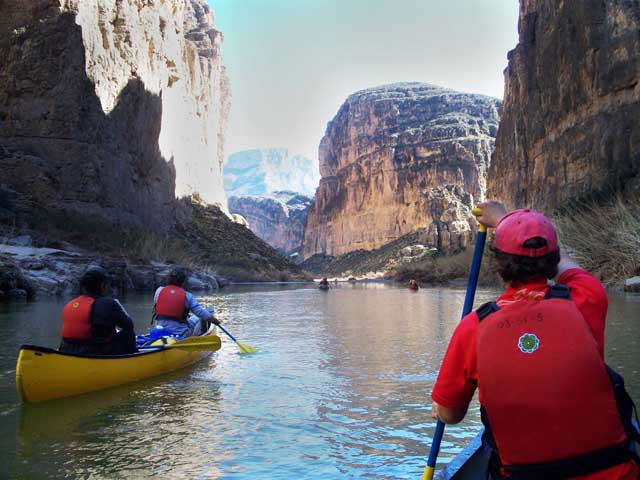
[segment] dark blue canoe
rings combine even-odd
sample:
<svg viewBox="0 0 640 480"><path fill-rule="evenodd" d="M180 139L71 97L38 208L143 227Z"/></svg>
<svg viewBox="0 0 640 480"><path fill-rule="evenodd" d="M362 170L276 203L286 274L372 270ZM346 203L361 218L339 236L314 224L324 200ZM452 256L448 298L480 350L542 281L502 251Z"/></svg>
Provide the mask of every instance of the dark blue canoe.
<svg viewBox="0 0 640 480"><path fill-rule="evenodd" d="M485 478L488 466L490 451L484 448L482 444L482 430L460 453L439 472L436 475L436 480L476 480Z"/></svg>
<svg viewBox="0 0 640 480"><path fill-rule="evenodd" d="M435 480L477 480L486 478L487 474L488 464L491 451L482 445L482 430L456 457L439 472L435 476ZM634 419L633 423L636 429L640 432L640 427Z"/></svg>

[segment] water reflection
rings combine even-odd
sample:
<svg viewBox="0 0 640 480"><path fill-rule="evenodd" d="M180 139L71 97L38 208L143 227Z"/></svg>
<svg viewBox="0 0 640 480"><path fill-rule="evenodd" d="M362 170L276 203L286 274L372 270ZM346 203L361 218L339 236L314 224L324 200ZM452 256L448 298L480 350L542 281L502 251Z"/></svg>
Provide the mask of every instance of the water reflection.
<svg viewBox="0 0 640 480"><path fill-rule="evenodd" d="M218 314L240 341L259 347L258 355L240 356L234 344L223 338L223 349L209 360L170 375L83 396L39 405L19 406L13 381L17 344L30 342L53 347L58 343L60 302L26 304L0 309L0 320L8 327L0 349L2 384L0 391L0 458L9 477L139 477L267 479L417 478L422 472L434 427L430 417L429 394L447 344L461 312L464 291L447 289L421 289L418 293L374 283L341 285L326 293L310 287L240 287L200 298L215 304ZM640 297L612 296L607 342L609 362L624 372L636 399L640 380L637 343L640 331ZM446 463L480 428L477 403L473 404L466 422L447 429L439 460ZM135 318L138 330L146 329L150 314L149 297L127 298L125 304ZM478 303L488 300L493 292L480 292Z"/></svg>

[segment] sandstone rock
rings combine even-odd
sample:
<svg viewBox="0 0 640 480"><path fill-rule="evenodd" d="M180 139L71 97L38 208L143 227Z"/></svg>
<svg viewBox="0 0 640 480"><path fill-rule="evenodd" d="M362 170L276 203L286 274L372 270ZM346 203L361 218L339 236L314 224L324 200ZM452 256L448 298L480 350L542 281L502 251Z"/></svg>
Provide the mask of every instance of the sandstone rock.
<svg viewBox="0 0 640 480"><path fill-rule="evenodd" d="M202 286L202 290L206 291L219 289L220 287L218 283L217 279L215 275L200 271L193 273L193 278L198 280Z"/></svg>
<svg viewBox="0 0 640 480"><path fill-rule="evenodd" d="M76 285L77 279L73 279L53 274L50 272L45 270L37 271L30 271L26 270L22 272L27 279L28 279L36 297L46 297L62 295L72 290Z"/></svg>
<svg viewBox="0 0 640 480"><path fill-rule="evenodd" d="M21 268L37 271L37 270L41 270L45 268L45 265L43 261L39 260L27 260L25 261L21 261L20 264Z"/></svg>
<svg viewBox="0 0 640 480"><path fill-rule="evenodd" d="M246 218L250 229L259 237L263 239L277 250L285 254L300 249L302 245L305 225L308 213L313 203L313 199L288 191L280 191L267 196L254 197L250 196L234 197L229 198L229 210L239 214Z"/></svg>
<svg viewBox="0 0 640 480"><path fill-rule="evenodd" d="M0 291L4 292L3 299L13 299L23 296L22 292L25 292L25 298L33 298L35 294L34 287L25 276L20 268L13 259L0 255Z"/></svg>
<svg viewBox="0 0 640 480"><path fill-rule="evenodd" d="M136 292L148 292L155 291L156 288L161 285L164 276L160 272L164 273L165 268L164 264L159 266L139 264L127 265L127 274L130 281L128 282Z"/></svg>
<svg viewBox="0 0 640 480"><path fill-rule="evenodd" d="M193 277L195 276L190 276L187 281L187 282L186 286L187 290L199 291L206 290L206 286L200 279Z"/></svg>
<svg viewBox="0 0 640 480"><path fill-rule="evenodd" d="M504 109L496 141L496 150L489 173L489 195L505 200L510 206L529 206L544 210L551 210L564 204L567 200L599 192L621 190L640 175L640 88L640 3L621 0L565 2L536 0L520 0L519 43L508 55L509 63L505 73L505 88Z"/></svg>
<svg viewBox="0 0 640 480"><path fill-rule="evenodd" d="M427 251L427 248L423 245L412 245L414 246L409 246L402 249L401 251L402 255L407 256L416 256L421 255Z"/></svg>
<svg viewBox="0 0 640 480"><path fill-rule="evenodd" d="M0 56L4 59L0 75L0 148L1 184L41 208L77 211L89 215L99 215L115 224L144 227L167 232L174 223L175 197L197 192L207 201L226 205L222 182L223 141L229 102L228 82L220 54L222 34L216 30L212 12L205 0L170 0L155 2L95 0L80 1L5 0L0 25Z"/></svg>
<svg viewBox="0 0 640 480"><path fill-rule="evenodd" d="M640 292L640 276L636 276L631 278L630 278L625 281L624 290L628 292Z"/></svg>
<svg viewBox="0 0 640 480"><path fill-rule="evenodd" d="M375 249L417 229L429 227L432 233L429 244L445 251L453 251L466 245L472 234L469 224L470 208L474 203L483 198L486 174L499 118L500 101L484 96L460 93L426 84L409 83L384 86L358 92L350 96L329 124L320 146L320 171L322 178L305 228L304 253L305 259L317 253L337 255L358 249Z"/></svg>
<svg viewBox="0 0 640 480"><path fill-rule="evenodd" d="M163 285L170 270L176 266L155 262L147 264L133 263L120 259L81 256L76 253L44 248L22 248L4 245L0 245L0 289L13 298L8 292L15 290L25 290L29 298L68 295L80 293L79 279L87 269L97 266L106 269L111 289L118 295L134 292L153 292L158 286ZM191 274L189 288L196 290L210 290L219 288L218 280L214 274L196 270Z"/></svg>
<svg viewBox="0 0 640 480"><path fill-rule="evenodd" d="M19 299L23 300L27 300L28 296L28 294L26 290L22 289L12 289L8 291L7 291L6 295L10 298L15 300Z"/></svg>
<svg viewBox="0 0 640 480"><path fill-rule="evenodd" d="M12 239L7 242L11 245L20 246L31 246L33 242L31 236L27 235L21 235Z"/></svg>
<svg viewBox="0 0 640 480"><path fill-rule="evenodd" d="M248 222L244 216L240 214L236 213L232 213L231 216L231 220L235 223L243 226L247 228L250 228Z"/></svg>
<svg viewBox="0 0 640 480"><path fill-rule="evenodd" d="M29 208L25 208L24 202L22 202L19 194L14 190L0 183L0 222L13 227L17 226L21 226L24 220L28 216ZM0 159L4 156L5 149L0 145Z"/></svg>

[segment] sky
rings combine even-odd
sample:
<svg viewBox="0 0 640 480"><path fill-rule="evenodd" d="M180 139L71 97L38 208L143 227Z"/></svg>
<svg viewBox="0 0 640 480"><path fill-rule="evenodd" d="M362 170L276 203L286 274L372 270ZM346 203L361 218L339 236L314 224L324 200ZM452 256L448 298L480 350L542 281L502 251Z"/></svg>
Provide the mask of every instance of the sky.
<svg viewBox="0 0 640 480"><path fill-rule="evenodd" d="M213 7L217 26L224 34L222 53L229 77L233 96L226 145L226 155L250 148L283 147L317 161L319 143L329 122L349 95L362 89L395 82L420 81L458 90L502 98L504 85L503 71L507 64L507 54L517 43L518 0L208 0Z"/></svg>

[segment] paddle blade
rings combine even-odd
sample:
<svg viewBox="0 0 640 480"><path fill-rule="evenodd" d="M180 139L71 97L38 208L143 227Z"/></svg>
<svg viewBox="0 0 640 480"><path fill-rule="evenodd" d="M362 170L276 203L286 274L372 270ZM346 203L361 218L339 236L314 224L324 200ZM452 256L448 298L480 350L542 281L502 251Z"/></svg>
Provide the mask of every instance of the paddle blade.
<svg viewBox="0 0 640 480"><path fill-rule="evenodd" d="M239 342L236 342L242 354L243 353L247 354L256 353L258 349L255 348Z"/></svg>
<svg viewBox="0 0 640 480"><path fill-rule="evenodd" d="M164 348L177 348L182 350L197 351L215 351L221 349L221 339L217 336L207 336L203 337L198 336L194 337L189 337L172 344L165 345Z"/></svg>

